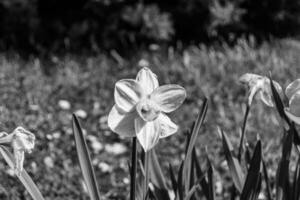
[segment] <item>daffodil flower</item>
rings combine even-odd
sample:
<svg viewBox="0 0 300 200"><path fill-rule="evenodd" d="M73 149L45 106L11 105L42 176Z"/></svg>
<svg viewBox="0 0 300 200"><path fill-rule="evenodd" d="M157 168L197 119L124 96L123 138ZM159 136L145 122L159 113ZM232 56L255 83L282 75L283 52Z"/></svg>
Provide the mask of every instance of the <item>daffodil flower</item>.
<svg viewBox="0 0 300 200"><path fill-rule="evenodd" d="M300 79L297 79L288 85L285 91L287 98L288 96L289 102L289 107L287 108L285 108L285 112L288 117L293 121L299 125L300 125Z"/></svg>
<svg viewBox="0 0 300 200"><path fill-rule="evenodd" d="M13 132L9 134L2 132L0 135L0 144L10 144L13 149L14 156L15 160L15 171L19 176L23 169L24 157L25 152L29 153L33 150L35 141L35 137L34 134L33 134L22 127L17 127Z"/></svg>
<svg viewBox="0 0 300 200"><path fill-rule="evenodd" d="M169 136L177 132L178 127L165 113L169 113L177 109L183 102L186 96L186 92L184 88L178 85L173 84L160 86L158 82L157 77L149 68L143 67L138 73L136 79L125 79L118 81L115 85L115 89L114 94L115 104L111 110L108 117L108 125L111 130L122 136L129 137L137 137L145 152L146 152L152 148L158 143L159 139Z"/></svg>
<svg viewBox="0 0 300 200"><path fill-rule="evenodd" d="M260 96L259 97L266 105L270 107L274 107L270 82L269 78L265 76L255 75L257 74L246 73L239 78L240 82L244 84L247 84L250 90L249 89L248 105L250 106L256 94ZM273 81L273 83L276 89L279 94L282 94L282 89L280 85L280 84L275 81Z"/></svg>

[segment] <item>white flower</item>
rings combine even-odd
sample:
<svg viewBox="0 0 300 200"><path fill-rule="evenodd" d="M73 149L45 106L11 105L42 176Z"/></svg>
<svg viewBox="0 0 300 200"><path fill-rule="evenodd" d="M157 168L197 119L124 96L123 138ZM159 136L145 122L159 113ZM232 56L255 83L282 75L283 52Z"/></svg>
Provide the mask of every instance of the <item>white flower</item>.
<svg viewBox="0 0 300 200"><path fill-rule="evenodd" d="M248 105L250 106L256 94L258 94L260 99L268 106L270 107L274 107L270 82L269 78L265 76L255 75L257 74L246 73L240 77L239 81L244 84L247 84L250 90L249 89ZM276 81L272 81L276 89L279 94L282 94L282 89L280 85Z"/></svg>
<svg viewBox="0 0 300 200"><path fill-rule="evenodd" d="M11 144L13 150L15 161L15 171L19 176L23 169L24 157L25 152L29 153L33 150L35 141L35 137L34 134L33 134L22 127L17 127L12 133L8 134L3 134L3 137L0 137L0 144Z"/></svg>
<svg viewBox="0 0 300 200"><path fill-rule="evenodd" d="M88 116L87 115L86 111L85 111L81 109L80 109L76 111L75 110L74 114L79 117L83 119L84 119Z"/></svg>
<svg viewBox="0 0 300 200"><path fill-rule="evenodd" d="M65 110L69 110L71 107L71 105L69 101L65 100L59 100L58 104L61 109Z"/></svg>
<svg viewBox="0 0 300 200"><path fill-rule="evenodd" d="M173 134L178 130L178 126L170 120L168 116L163 113L169 113L177 109L183 102L186 96L186 92L184 88L178 85L167 85L159 86L159 85L156 75L148 68L145 67L140 70L135 80L133 79L124 79L117 82L115 86L115 90L114 94L115 104L109 114L108 119L108 126L115 132L120 135L128 137L134 137L136 136L144 150L147 151L154 147L160 138L163 138Z"/></svg>
<svg viewBox="0 0 300 200"><path fill-rule="evenodd" d="M288 96L289 102L289 107L287 108L285 108L285 112L288 117L293 121L299 125L300 125L300 79L297 79L288 85L285 91L287 98Z"/></svg>

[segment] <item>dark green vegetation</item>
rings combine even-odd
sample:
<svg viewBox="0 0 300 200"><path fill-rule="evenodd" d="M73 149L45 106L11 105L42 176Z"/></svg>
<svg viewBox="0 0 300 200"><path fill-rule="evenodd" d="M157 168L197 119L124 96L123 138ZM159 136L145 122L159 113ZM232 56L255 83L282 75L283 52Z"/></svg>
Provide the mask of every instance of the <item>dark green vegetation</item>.
<svg viewBox="0 0 300 200"><path fill-rule="evenodd" d="M130 158L130 149L126 148L126 152L116 155L112 144L123 144L129 148L131 140L119 138L116 134L110 132L106 124L106 117L113 104L113 88L116 81L122 78L134 77L139 68L137 63L142 58L148 60L152 69L159 77L161 84L168 83L176 83L185 87L188 95L186 101L180 109L170 115L181 127L180 131L175 135L160 141L156 148L158 158L163 167L163 173L168 176L168 163L172 163L177 173L185 146L185 136L192 123L196 118L202 102L201 98L205 95L209 100L207 115L196 144L201 165L205 164L206 160L204 152L206 147L214 168L215 180L223 185L225 192L232 185L224 184L231 180L228 170L223 163L225 159L221 141L218 135L217 125L221 127L227 134L233 144L236 148L239 142L237 137L243 122L247 90L237 82L240 75L247 72L257 73L265 75L272 71L273 79L285 86L300 75L299 61L300 44L292 40L286 40L263 45L257 48L250 42L240 40L237 45L231 48L225 45L213 48L199 47L193 46L180 53L170 50L166 52L140 52L135 58L128 60L118 59L105 55L101 55L93 57L81 57L69 55L62 57L54 57L49 61L34 59L25 61L15 56L8 56L4 55L0 57L0 94L1 110L0 114L1 130L11 131L18 125L22 125L36 134L37 138L36 148L31 155L26 155L25 168L35 181L46 199L88 199L88 195L83 191L83 181L77 158L72 131L72 112L83 110L87 113L87 117L81 120L82 126L86 131L88 145L92 151L92 158L101 194L108 199L123 199L129 192L128 171L127 162ZM273 109L268 108L258 101L254 101L249 116L246 132L252 153L257 134L261 136L262 148L262 153L269 171L270 181L273 183L281 150L277 147L282 138L282 129L278 122L278 113ZM1 199L31 199L16 177L10 176L10 170L1 158L0 167L0 178L1 182L0 193ZM66 100L70 102L72 108L65 110L57 104L61 100ZM95 139L94 135L104 147L98 152L92 144ZM112 167L107 171L103 166L103 162Z"/></svg>
<svg viewBox="0 0 300 200"><path fill-rule="evenodd" d="M254 35L261 39L267 39L272 36L279 37L285 37L299 34L300 16L300 5L298 0L178 0L167 0L161 1L153 0L54 0L1 0L0 5L0 50L15 49L29 51L35 53L48 53L64 51L79 51L83 49L97 51L101 49L109 49L114 48L123 49L137 47L154 42L170 42L174 44L178 41L190 43L221 41L233 42L242 35Z"/></svg>

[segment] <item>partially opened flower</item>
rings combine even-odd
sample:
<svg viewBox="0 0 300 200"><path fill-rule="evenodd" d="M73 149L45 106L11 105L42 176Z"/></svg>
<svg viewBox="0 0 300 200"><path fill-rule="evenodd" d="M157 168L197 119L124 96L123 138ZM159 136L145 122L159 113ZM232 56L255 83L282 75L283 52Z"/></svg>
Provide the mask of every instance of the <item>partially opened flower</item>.
<svg viewBox="0 0 300 200"><path fill-rule="evenodd" d="M291 120L300 125L300 79L297 79L288 85L285 92L289 100L289 107L284 109L286 114Z"/></svg>
<svg viewBox="0 0 300 200"><path fill-rule="evenodd" d="M24 154L25 152L29 153L33 150L35 141L35 137L34 134L33 134L22 127L17 127L11 134L1 133L2 137L0 137L0 144L10 144L13 149L14 156L15 160L15 170L18 175L22 172L23 168L24 158Z"/></svg>
<svg viewBox="0 0 300 200"><path fill-rule="evenodd" d="M249 89L248 105L250 106L252 104L253 98L257 95L259 95L259 97L267 106L272 107L274 106L269 78L265 76L255 75L257 74L246 73L239 78L240 82L248 85ZM282 94L282 89L280 85L276 81L272 81L276 89L279 94Z"/></svg>
<svg viewBox="0 0 300 200"><path fill-rule="evenodd" d="M183 102L186 96L186 92L184 88L178 85L173 84L160 86L159 85L156 75L148 68L144 67L139 72L135 80L133 79L124 79L117 82L115 86L114 96L115 104L109 114L108 119L108 125L113 131L122 136L129 137L137 137L144 151L148 151L156 145L159 139L172 135L178 130L178 126L166 115L163 113L169 113L177 109Z"/></svg>

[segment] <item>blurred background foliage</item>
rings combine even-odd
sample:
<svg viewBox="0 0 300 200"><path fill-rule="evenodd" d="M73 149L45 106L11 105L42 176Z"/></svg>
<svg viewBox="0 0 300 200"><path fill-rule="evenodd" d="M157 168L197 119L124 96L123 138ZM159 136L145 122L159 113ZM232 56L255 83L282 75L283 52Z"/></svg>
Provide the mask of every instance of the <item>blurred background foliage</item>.
<svg viewBox="0 0 300 200"><path fill-rule="evenodd" d="M238 84L238 78L244 73L249 72L264 75L271 71L274 79L284 87L300 75L300 42L296 40L300 30L300 1L296 0L149 0L140 1L126 0L0 0L0 102L0 129L10 131L20 124L37 134L37 143L35 152L26 156L25 169L32 175L44 195L50 200L71 199L87 199L78 163L70 124L72 113L79 114L87 134L88 144L91 148L93 162L102 192L107 199L123 199L128 193L128 176L129 140L124 140L111 132L107 126L107 115L113 105L113 88L116 81L125 78L134 78L140 67L147 65L158 75L161 84L176 83L185 87L188 95L186 102L181 108L170 116L181 128L178 134L159 143L157 149L166 175L169 162L178 170L184 152L185 136L197 115L204 96L208 97L210 101L207 118L197 144L204 153L206 147L218 174L215 181L220 187L218 195L227 200L226 193L230 188L227 170L224 166L224 158L216 127L219 126L229 133L234 146L239 143L238 137L243 118L247 92L246 88ZM251 146L258 133L262 137L264 153L272 185L276 177L276 170L279 157L278 148L281 141L281 130L274 111L256 100L249 116L247 136ZM18 183L10 170L0 158L0 177L0 192L0 199L30 199L29 195ZM34 55L24 59L22 52ZM206 159L202 153L201 158Z"/></svg>
<svg viewBox="0 0 300 200"><path fill-rule="evenodd" d="M222 41L233 43L241 36L254 35L259 41L275 37L295 36L299 34L300 20L300 2L296 0L162 0L75 0L0 0L0 49L4 51L11 49L25 50L27 52L40 53L90 50L109 49L127 50L129 47L133 49L156 42L168 44L175 44L180 41L186 44L203 42L207 44Z"/></svg>

